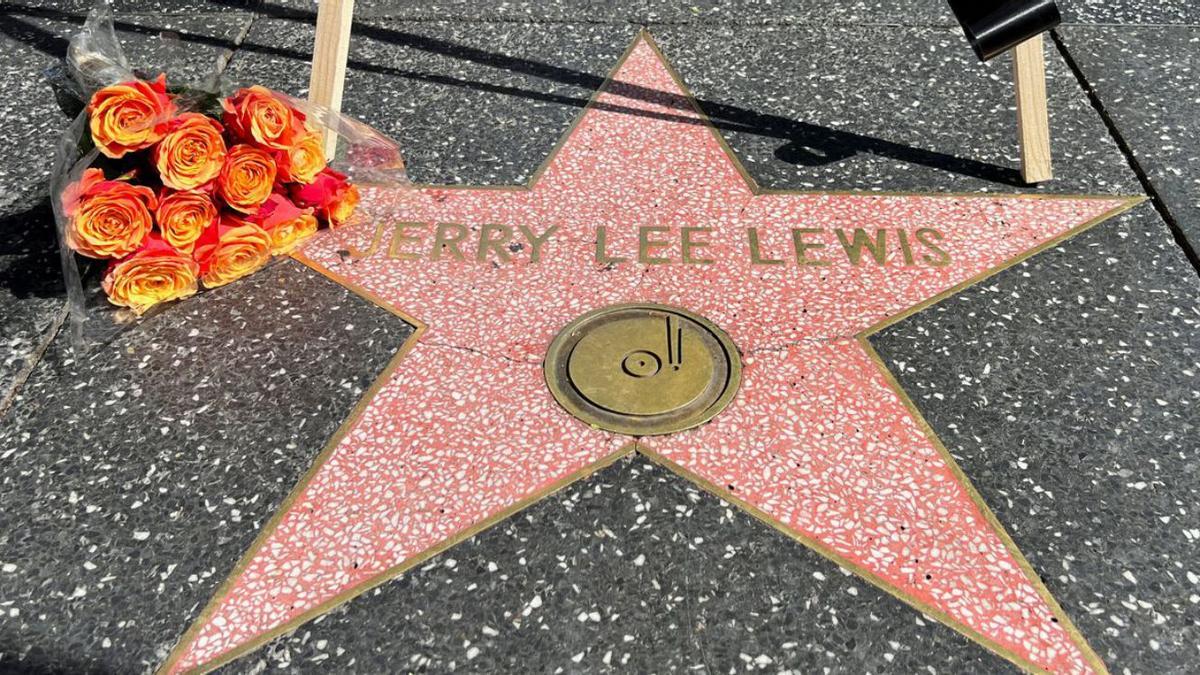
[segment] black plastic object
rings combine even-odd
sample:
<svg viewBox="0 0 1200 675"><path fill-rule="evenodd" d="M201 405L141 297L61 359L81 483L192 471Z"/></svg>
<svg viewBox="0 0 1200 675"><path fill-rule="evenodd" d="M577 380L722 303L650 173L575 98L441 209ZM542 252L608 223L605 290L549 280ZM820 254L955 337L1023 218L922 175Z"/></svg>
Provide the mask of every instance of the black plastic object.
<svg viewBox="0 0 1200 675"><path fill-rule="evenodd" d="M1055 27L1061 22L1061 15L1055 0L949 0L949 5L962 27L973 49L981 60L986 61L1039 34Z"/></svg>

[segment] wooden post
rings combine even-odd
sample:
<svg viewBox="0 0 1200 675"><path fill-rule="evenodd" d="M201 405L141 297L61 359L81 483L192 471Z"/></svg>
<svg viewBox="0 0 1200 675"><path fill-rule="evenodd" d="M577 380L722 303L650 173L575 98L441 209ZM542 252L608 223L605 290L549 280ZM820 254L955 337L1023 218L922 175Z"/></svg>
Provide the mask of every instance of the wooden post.
<svg viewBox="0 0 1200 675"><path fill-rule="evenodd" d="M309 101L324 106L335 112L340 112L349 46L354 4L354 0L319 0L309 91ZM325 140L325 155L332 159L336 150L337 138L336 134L328 134Z"/></svg>
<svg viewBox="0 0 1200 675"><path fill-rule="evenodd" d="M1043 37L1039 35L1015 47L1013 51L1014 67L1014 80L1016 93L1022 177L1026 183L1033 184L1049 180L1053 177L1046 86Z"/></svg>

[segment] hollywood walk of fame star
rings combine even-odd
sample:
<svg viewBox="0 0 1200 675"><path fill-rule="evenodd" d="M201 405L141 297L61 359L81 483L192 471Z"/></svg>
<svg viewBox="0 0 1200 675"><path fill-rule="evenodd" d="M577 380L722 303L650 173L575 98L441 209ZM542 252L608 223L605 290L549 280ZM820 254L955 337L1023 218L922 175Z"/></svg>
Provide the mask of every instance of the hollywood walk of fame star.
<svg viewBox="0 0 1200 675"><path fill-rule="evenodd" d="M529 186L504 189L430 187L367 189L360 225L315 240L305 249L304 262L419 326L417 332L362 401L172 653L163 671L208 670L356 596L571 482L635 450L715 492L886 591L1027 669L1077 673L1105 669L875 354L866 336L1136 203L1131 198L793 193L758 190L648 38L642 35ZM598 307L646 301L685 308L725 329L742 354L742 386L731 405L706 425L674 434L636 440L582 423L556 404L542 376L546 348L564 325ZM689 255L678 250L683 229L704 242ZM854 237L887 245L877 252Z"/></svg>

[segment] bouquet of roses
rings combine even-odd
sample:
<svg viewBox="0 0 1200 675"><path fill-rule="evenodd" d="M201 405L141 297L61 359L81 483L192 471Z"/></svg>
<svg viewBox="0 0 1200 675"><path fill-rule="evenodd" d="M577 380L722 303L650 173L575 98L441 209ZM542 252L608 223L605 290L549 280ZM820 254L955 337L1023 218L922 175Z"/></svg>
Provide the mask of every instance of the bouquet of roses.
<svg viewBox="0 0 1200 675"><path fill-rule="evenodd" d="M90 140L106 159L107 168L87 168L78 180L67 185L59 198L66 220L65 243L80 256L110 260L101 283L109 301L139 314L159 303L190 296L201 286L214 289L260 269L273 256L289 253L323 225L336 227L351 217L360 195L344 175L326 166L321 132L307 124L305 115L282 96L255 85L220 100L220 115L180 111L162 76L152 81L133 80L104 87L93 94L86 108Z"/></svg>
<svg viewBox="0 0 1200 675"><path fill-rule="evenodd" d="M407 185L398 145L375 130L340 113L257 86L224 87L215 71L203 81L168 84L169 75L142 76L130 68L114 31L110 6L99 0L81 30L70 41L63 67L50 74L61 107L76 119L63 134L51 189L71 313L73 347L84 348L84 324L92 336L128 324L128 314L140 316L152 307L226 284L259 270L275 256L286 255L323 227L338 228L352 216L360 196L350 177L396 187ZM325 156L332 142L338 148L336 157ZM106 312L97 308L114 305L126 311ZM90 302L102 291L108 302ZM111 314L115 321L92 321Z"/></svg>

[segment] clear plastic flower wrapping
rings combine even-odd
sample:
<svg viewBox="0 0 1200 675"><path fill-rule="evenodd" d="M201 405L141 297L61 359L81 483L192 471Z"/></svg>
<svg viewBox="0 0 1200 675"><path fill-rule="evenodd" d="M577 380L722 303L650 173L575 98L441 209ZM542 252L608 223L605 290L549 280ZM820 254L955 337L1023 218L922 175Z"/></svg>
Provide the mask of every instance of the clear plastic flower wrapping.
<svg viewBox="0 0 1200 675"><path fill-rule="evenodd" d="M190 300L164 303L139 316L126 309L110 304L100 286L100 277L109 261L83 258L67 245L67 222L62 197L65 188L78 181L88 168L104 165L105 158L91 141L86 106L93 93L104 87L137 79L150 80L164 72L180 112L204 112L241 87L255 83L231 84L221 78L215 63L212 71L199 81L183 79L181 67L186 48L176 35L164 34L159 38L169 43L166 60L152 71L140 71L131 66L116 35L111 8L105 0L98 0L79 32L70 39L64 64L47 74L60 107L74 118L61 136L49 185L68 300L70 345L79 356L98 346L106 345L126 329L166 311L175 311ZM350 117L304 100L273 92L305 115L308 127L336 137L336 152L326 158L330 167L346 175L352 183L402 188L408 185L404 163L397 143L377 130Z"/></svg>

